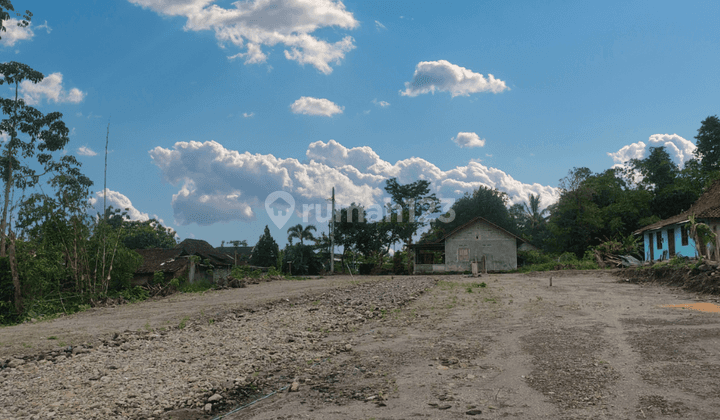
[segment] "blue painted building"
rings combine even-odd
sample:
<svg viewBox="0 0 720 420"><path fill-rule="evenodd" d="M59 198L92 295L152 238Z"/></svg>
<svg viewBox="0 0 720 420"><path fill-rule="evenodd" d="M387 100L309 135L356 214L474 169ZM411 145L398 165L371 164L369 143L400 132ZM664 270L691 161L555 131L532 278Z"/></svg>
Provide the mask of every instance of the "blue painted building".
<svg viewBox="0 0 720 420"><path fill-rule="evenodd" d="M694 258L698 257L694 239L689 236L689 217L694 214L696 222L707 224L717 235L720 228L720 180L718 180L687 210L677 215L647 226L635 232L636 235L643 234L644 256L645 261L657 261L671 258L676 255ZM716 240L715 244L706 244L705 256L711 258L712 251L720 247L720 241Z"/></svg>

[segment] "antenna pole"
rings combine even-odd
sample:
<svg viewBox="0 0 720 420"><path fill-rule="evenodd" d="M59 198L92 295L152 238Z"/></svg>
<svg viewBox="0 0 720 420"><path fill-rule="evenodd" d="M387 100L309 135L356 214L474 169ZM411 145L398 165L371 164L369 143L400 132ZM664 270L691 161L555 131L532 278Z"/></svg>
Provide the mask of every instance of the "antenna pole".
<svg viewBox="0 0 720 420"><path fill-rule="evenodd" d="M332 208L331 213L330 236L330 269L331 273L334 273L334 233L335 211L335 192L333 186L332 191Z"/></svg>
<svg viewBox="0 0 720 420"><path fill-rule="evenodd" d="M108 153L109 133L109 129L110 123L108 120L105 149L105 155L104 178L103 201L103 219L106 223L107 219L106 201L107 189L106 185L107 181L107 157Z"/></svg>

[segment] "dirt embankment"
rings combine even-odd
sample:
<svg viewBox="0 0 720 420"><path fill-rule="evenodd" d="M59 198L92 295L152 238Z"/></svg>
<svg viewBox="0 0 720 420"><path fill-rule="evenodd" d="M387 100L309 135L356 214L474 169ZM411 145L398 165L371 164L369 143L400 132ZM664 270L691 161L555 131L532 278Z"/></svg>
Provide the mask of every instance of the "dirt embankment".
<svg viewBox="0 0 720 420"><path fill-rule="evenodd" d="M681 288L687 291L692 292L705 294L720 295L720 267L717 263L711 262L705 262L696 266L674 266L669 264L661 266L654 266L638 268L630 268L619 270L616 275L623 281L639 284L644 283L652 283Z"/></svg>

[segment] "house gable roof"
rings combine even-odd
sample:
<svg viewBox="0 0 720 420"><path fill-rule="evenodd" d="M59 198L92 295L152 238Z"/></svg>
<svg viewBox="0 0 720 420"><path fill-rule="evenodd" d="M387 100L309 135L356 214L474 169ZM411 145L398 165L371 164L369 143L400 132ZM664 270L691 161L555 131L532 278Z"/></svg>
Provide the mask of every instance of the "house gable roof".
<svg viewBox="0 0 720 420"><path fill-rule="evenodd" d="M449 238L465 229L470 227L478 222L482 222L499 231L522 242L526 242L526 241L503 228L493 223L482 217L477 216L466 223L460 226L459 226L436 241L420 243L411 245L411 248L417 247L418 248L424 248L433 245L443 244Z"/></svg>
<svg viewBox="0 0 720 420"><path fill-rule="evenodd" d="M143 264L134 272L137 274L144 274L153 273L157 271L174 273L183 268L188 264L188 259L181 257L181 250L175 249L156 249L139 249L134 251L141 255L143 259Z"/></svg>
<svg viewBox="0 0 720 420"><path fill-rule="evenodd" d="M253 246L241 246L237 247L229 246L225 246L223 247L218 247L214 248L216 252L232 256L234 256L237 251L237 256L245 255L249 256L254 248Z"/></svg>
<svg viewBox="0 0 720 420"><path fill-rule="evenodd" d="M688 220L690 215L695 215L696 218L708 219L709 218L720 218L720 179L718 179L707 189L689 209L679 214L644 227L634 232L634 234L640 234L646 231L660 229L666 226L682 223Z"/></svg>
<svg viewBox="0 0 720 420"><path fill-rule="evenodd" d="M489 225L495 229L504 233L507 235L512 237L523 242L525 242L523 239L515 235L503 228L493 223L482 217L477 216L466 223L458 227L439 240L444 241L450 237L471 226L478 222L482 222Z"/></svg>
<svg viewBox="0 0 720 420"><path fill-rule="evenodd" d="M215 248L207 242L203 240L195 239L186 239L181 242L175 246L176 249L180 249L189 254L195 254L202 251L209 252L214 252Z"/></svg>

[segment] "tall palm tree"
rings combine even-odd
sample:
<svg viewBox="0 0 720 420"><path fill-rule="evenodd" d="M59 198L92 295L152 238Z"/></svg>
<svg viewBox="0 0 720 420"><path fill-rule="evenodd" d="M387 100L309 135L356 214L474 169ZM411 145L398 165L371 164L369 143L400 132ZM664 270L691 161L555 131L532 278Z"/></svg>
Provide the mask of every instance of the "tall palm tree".
<svg viewBox="0 0 720 420"><path fill-rule="evenodd" d="M540 211L540 199L539 195L528 194L528 203L524 203L523 206L531 229L534 229L546 220L546 216L544 215L548 212L547 208Z"/></svg>
<svg viewBox="0 0 720 420"><path fill-rule="evenodd" d="M304 244L303 240L314 240L315 238L312 231L316 231L316 227L313 225L309 225L305 228L300 224L296 224L298 225L293 226L288 229L288 241L292 246L292 240L295 238L299 239L301 245L305 245Z"/></svg>

